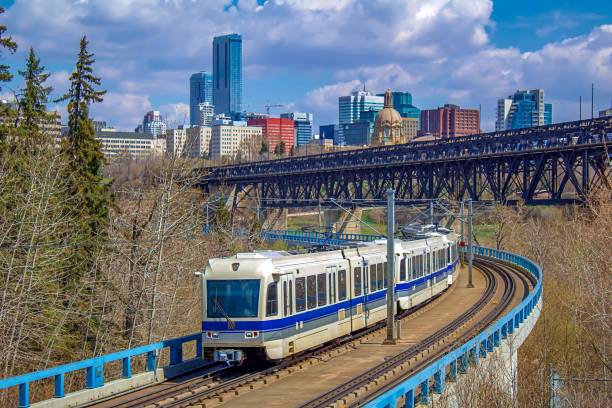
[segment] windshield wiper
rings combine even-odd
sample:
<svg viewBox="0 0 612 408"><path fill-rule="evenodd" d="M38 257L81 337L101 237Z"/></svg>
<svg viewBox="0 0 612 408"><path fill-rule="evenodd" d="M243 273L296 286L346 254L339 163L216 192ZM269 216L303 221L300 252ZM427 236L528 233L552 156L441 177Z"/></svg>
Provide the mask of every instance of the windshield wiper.
<svg viewBox="0 0 612 408"><path fill-rule="evenodd" d="M235 322L231 320L229 316L225 311L220 301L219 301L217 297L213 298L213 302L218 306L221 312L226 320L228 324L228 328L233 330L234 328L235 330Z"/></svg>

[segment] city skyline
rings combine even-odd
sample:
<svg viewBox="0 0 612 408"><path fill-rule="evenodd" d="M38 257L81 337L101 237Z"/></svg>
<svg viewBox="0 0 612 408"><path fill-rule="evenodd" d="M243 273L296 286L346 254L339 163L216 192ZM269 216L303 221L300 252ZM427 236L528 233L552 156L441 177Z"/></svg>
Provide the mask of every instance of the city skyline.
<svg viewBox="0 0 612 408"><path fill-rule="evenodd" d="M0 1L7 10L1 20L11 23L11 33L20 46L19 52L5 57L13 71L22 68L26 48L33 46L52 75L50 81L56 95L65 91L73 54L66 44L77 43L80 35L87 34L97 58L96 68L108 93L104 102L93 109L93 118L105 120L119 129L133 129L147 111L158 110L168 119L169 125L189 123L189 87L185 85L192 73L204 70L212 72L212 37L236 32L242 35L244 43L243 67L244 77L243 110L264 112L266 101L284 104L286 109L274 111L274 116L286 111L313 112L316 126L338 122L338 96L348 95L363 83L375 94L388 89L411 92L417 108L426 109L451 103L474 108L482 107L482 129L494 130L497 99L521 89L542 88L555 107L553 121L578 119L578 97L583 99L583 117L590 112L590 83L595 82L595 113L608 107L612 98L612 29L609 5L593 2L576 5L544 1L532 7L519 0L514 9L499 2L480 1L467 3L459 1L408 2L394 4L345 0L333 3L289 1L271 1L151 2L149 7L127 1L75 3L57 0L45 15L36 11L44 8L36 1ZM369 29L347 31L361 10L370 16L363 22ZM20 88L17 76L3 91ZM365 31L377 34L368 37Z"/></svg>

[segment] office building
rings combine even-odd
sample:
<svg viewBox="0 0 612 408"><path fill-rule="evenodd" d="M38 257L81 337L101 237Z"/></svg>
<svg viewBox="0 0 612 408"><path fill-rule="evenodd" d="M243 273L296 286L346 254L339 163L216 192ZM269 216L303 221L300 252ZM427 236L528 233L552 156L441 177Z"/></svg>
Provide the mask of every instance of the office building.
<svg viewBox="0 0 612 408"><path fill-rule="evenodd" d="M201 114L200 104L206 103L212 107L213 105L213 77L211 73L204 71L191 74L190 81L190 126L200 125Z"/></svg>
<svg viewBox="0 0 612 408"><path fill-rule="evenodd" d="M417 120L420 126L420 109L413 105L413 99L411 93L407 92L401 92L393 91L392 96L393 108L398 111L402 118L412 118ZM384 96L384 94L378 94L378 96Z"/></svg>
<svg viewBox="0 0 612 408"><path fill-rule="evenodd" d="M166 129L167 127L159 111L149 111L144 117L143 121L142 126L137 127L137 133L147 133L152 135L156 137L166 134Z"/></svg>
<svg viewBox="0 0 612 408"><path fill-rule="evenodd" d="M106 157L111 157L118 156L145 157L153 155L163 155L166 150L166 139L158 138L148 133L141 133L117 131L101 131L96 133L96 137L101 143L101 150Z"/></svg>
<svg viewBox="0 0 612 408"><path fill-rule="evenodd" d="M199 115L198 119L197 124L191 126L211 126L214 116L214 106L208 102L203 102L198 105L198 115Z"/></svg>
<svg viewBox="0 0 612 408"><path fill-rule="evenodd" d="M612 104L611 102L611 107L603 110L599 111L599 117L612 116Z"/></svg>
<svg viewBox="0 0 612 408"><path fill-rule="evenodd" d="M480 113L478 109L467 109L451 104L447 104L436 109L426 110L421 110L421 125L420 134L429 134L438 139L451 138L480 133Z"/></svg>
<svg viewBox="0 0 612 408"><path fill-rule="evenodd" d="M337 125L331 124L329 125L320 125L319 128L319 137L320 139L324 139L331 140L336 144L336 139L335 141L337 130Z"/></svg>
<svg viewBox="0 0 612 408"><path fill-rule="evenodd" d="M191 127L186 130L186 141L183 154L185 157L196 158L205 158L209 157L210 151L210 146L212 134L212 128L207 126L201 126L197 127Z"/></svg>
<svg viewBox="0 0 612 408"><path fill-rule="evenodd" d="M264 119L252 119L247 122L249 127L258 127L262 129L262 135L263 141L267 144L269 152L274 153L277 145L284 141L284 150L283 154L288 154L293 149L295 137L294 130L295 129L293 120L286 118L266 118Z"/></svg>
<svg viewBox="0 0 612 408"><path fill-rule="evenodd" d="M262 128L258 127L249 127L242 123L238 125L234 124L213 124L210 145L210 159L224 159L222 158L232 159L251 160L258 156L261 146L262 134Z"/></svg>
<svg viewBox="0 0 612 408"><path fill-rule="evenodd" d="M298 146L309 144L313 137L313 113L289 112L291 113L284 113L279 116L282 118L286 118L290 119L294 121L295 133L295 145Z"/></svg>
<svg viewBox="0 0 612 408"><path fill-rule="evenodd" d="M372 137L373 130L373 126L371 122L366 120L360 120L353 123L341 125L344 143L343 145L348 146L366 146L370 145Z"/></svg>
<svg viewBox="0 0 612 408"><path fill-rule="evenodd" d="M526 128L552 124L552 104L544 102L544 89L534 89L532 90L518 90L512 95L498 100L497 107L496 131Z"/></svg>
<svg viewBox="0 0 612 408"><path fill-rule="evenodd" d="M270 117L270 115L265 113L250 112L246 112L244 115L244 116L243 120L247 121L253 119L265 119Z"/></svg>
<svg viewBox="0 0 612 408"><path fill-rule="evenodd" d="M166 138L166 150L167 154L171 157L180 157L183 155L184 149L186 142L187 137L186 128L180 127L176 129L171 129L167 131Z"/></svg>
<svg viewBox="0 0 612 408"><path fill-rule="evenodd" d="M242 37L238 34L230 34L213 38L213 104L215 108L215 113L219 114L222 113L234 117L242 111Z"/></svg>
<svg viewBox="0 0 612 408"><path fill-rule="evenodd" d="M411 117L405 118L407 117L402 117L402 133L404 136L407 143L413 140L417 137L419 129L420 120Z"/></svg>
<svg viewBox="0 0 612 408"><path fill-rule="evenodd" d="M347 142L344 139L344 134L345 126L356 122L361 119L363 112L378 112L384 107L384 98L373 94L364 90L362 91L356 91L351 94L352 95L339 97L339 123L337 139L335 144L339 145L343 145Z"/></svg>

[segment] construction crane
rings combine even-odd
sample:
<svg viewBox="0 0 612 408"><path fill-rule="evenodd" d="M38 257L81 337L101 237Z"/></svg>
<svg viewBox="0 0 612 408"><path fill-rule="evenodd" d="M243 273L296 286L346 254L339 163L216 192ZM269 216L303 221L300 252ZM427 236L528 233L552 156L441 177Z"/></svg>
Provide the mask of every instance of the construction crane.
<svg viewBox="0 0 612 408"><path fill-rule="evenodd" d="M269 115L270 115L270 108L282 107L286 107L285 106L284 104L271 104L269 100L264 106L265 106L266 110L266 114Z"/></svg>

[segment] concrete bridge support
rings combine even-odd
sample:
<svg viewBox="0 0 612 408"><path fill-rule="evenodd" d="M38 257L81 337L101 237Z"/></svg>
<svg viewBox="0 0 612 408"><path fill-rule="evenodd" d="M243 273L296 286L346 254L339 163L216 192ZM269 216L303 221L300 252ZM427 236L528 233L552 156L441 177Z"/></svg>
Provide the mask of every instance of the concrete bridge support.
<svg viewBox="0 0 612 408"><path fill-rule="evenodd" d="M360 208L353 208L348 210L342 209L328 209L324 210L324 218L326 227L333 232L342 233L361 233L361 218L364 211Z"/></svg>
<svg viewBox="0 0 612 408"><path fill-rule="evenodd" d="M260 210L259 216L260 222L264 231L271 230L285 230L289 227L287 225L288 213L288 209L278 208L273 208L271 209L264 209Z"/></svg>
<svg viewBox="0 0 612 408"><path fill-rule="evenodd" d="M490 351L480 356L477 351L474 358L469 361L469 369L463 366L453 372L452 366L443 390L434 390L433 401L444 401L443 406L451 408L458 408L469 406L469 399L478 393L477 387L494 387L500 390L506 390L508 401L515 401L518 389L518 355L520 346L524 343L538 319L542 308L541 298L530 315L513 333L507 332L496 337L492 335L485 347ZM500 345L493 350L493 345Z"/></svg>

